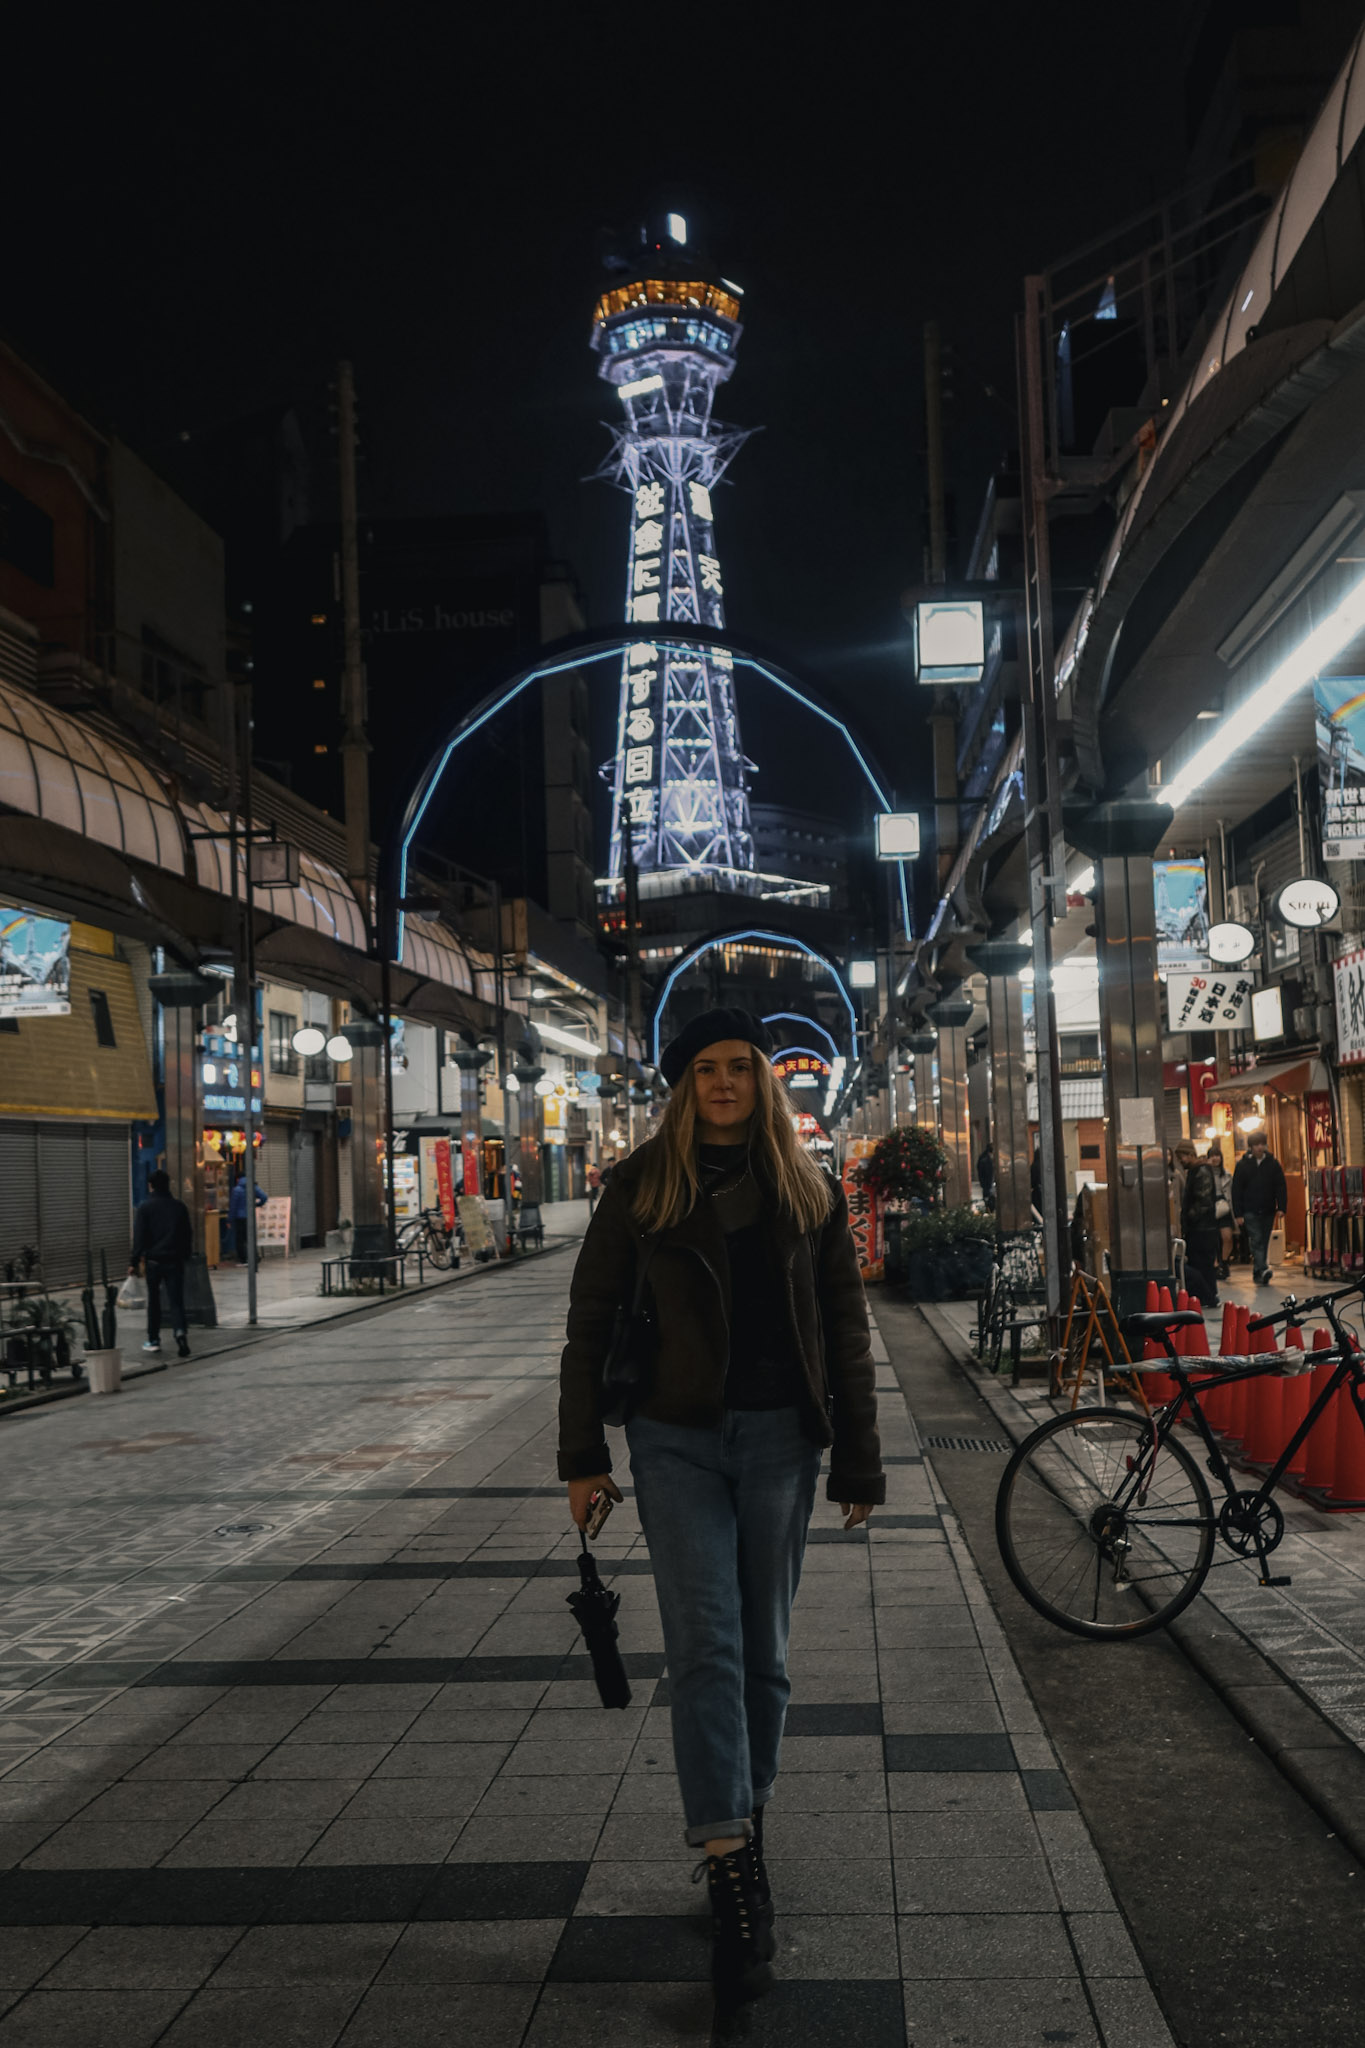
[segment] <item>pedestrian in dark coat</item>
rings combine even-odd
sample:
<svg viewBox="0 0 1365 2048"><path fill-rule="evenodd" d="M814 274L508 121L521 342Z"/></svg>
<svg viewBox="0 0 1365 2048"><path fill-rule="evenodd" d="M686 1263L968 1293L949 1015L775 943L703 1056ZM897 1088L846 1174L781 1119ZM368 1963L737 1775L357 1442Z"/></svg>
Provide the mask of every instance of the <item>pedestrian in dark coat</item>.
<svg viewBox="0 0 1365 2048"><path fill-rule="evenodd" d="M1277 1214L1286 1210L1288 1197L1285 1176L1279 1161L1269 1152L1267 1135L1263 1130L1251 1133L1247 1149L1237 1163L1232 1178L1231 1201L1235 1222L1245 1225L1254 1278L1259 1284L1269 1285L1273 1277L1269 1259L1269 1243Z"/></svg>
<svg viewBox="0 0 1365 2048"><path fill-rule="evenodd" d="M762 1857L762 1813L773 1792L790 1684L786 1667L789 1624L823 1452L831 1453L827 1490L852 1530L885 1498L866 1304L844 1196L796 1141L786 1089L772 1071L765 1027L744 1012L714 1011L690 1024L665 1052L661 1068L673 1091L659 1133L613 1169L575 1267L561 1378L559 1470L580 1528L601 1489L618 1499L601 1418L601 1377L618 1305L632 1301L640 1261L649 1256L647 1282L659 1338L652 1386L625 1427L635 1494L653 1565L669 1670L673 1741L689 1843L705 1847L714 1923L713 1977L723 2000L756 1996L771 1984L772 1908Z"/></svg>
<svg viewBox="0 0 1365 2048"><path fill-rule="evenodd" d="M147 1199L137 1208L129 1273L144 1267L147 1289L147 1338L141 1349L148 1354L159 1353L162 1311L161 1295L164 1288L179 1356L189 1356L184 1295L184 1268L193 1248L193 1231L187 1206L171 1194L169 1174L159 1169L149 1174Z"/></svg>

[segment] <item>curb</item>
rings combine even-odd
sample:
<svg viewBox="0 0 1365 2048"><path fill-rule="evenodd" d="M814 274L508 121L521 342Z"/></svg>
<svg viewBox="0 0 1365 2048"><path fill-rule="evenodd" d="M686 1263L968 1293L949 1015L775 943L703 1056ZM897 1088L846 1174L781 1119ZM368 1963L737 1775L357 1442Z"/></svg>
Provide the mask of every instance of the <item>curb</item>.
<svg viewBox="0 0 1365 2048"><path fill-rule="evenodd" d="M1294 1682L1201 1594L1164 1631L1293 1787L1358 1858L1365 1862L1365 1752L1334 1726ZM977 1368L956 1329L929 1304L920 1303L919 1311L975 1391L982 1397L1012 1443L1018 1445L1035 1426L1004 1387Z"/></svg>
<svg viewBox="0 0 1365 2048"><path fill-rule="evenodd" d="M519 1254L516 1259L476 1265L468 1272L454 1272L439 1281L364 1303L350 1310L283 1326L235 1326L229 1340L211 1350L186 1358L131 1366L121 1374L124 1386L147 1377L188 1366L210 1364L261 1342L382 1313L395 1306L481 1278L518 1271L527 1264L581 1244L581 1238L564 1238L533 1252ZM82 1380L58 1387L50 1387L7 1401L0 1400L0 1426L10 1416L26 1413L88 1394L89 1388Z"/></svg>

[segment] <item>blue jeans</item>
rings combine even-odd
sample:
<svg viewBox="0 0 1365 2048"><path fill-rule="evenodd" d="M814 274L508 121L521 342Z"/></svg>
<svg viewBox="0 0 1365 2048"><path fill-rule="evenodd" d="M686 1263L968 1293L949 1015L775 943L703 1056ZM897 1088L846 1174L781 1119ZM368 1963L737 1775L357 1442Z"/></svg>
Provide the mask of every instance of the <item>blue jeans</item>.
<svg viewBox="0 0 1365 2048"><path fill-rule="evenodd" d="M795 1407L768 1411L727 1411L719 1427L699 1429L632 1418L626 1434L636 1498L652 1561L668 1667L675 1762L681 1787L688 1844L700 1845L713 1838L750 1836L752 1812L773 1796L790 1685L786 1667L791 1608L798 1587L822 1454L802 1436Z"/></svg>
<svg viewBox="0 0 1365 2048"><path fill-rule="evenodd" d="M1253 1272L1256 1277L1270 1266L1269 1240L1276 1219L1272 1213L1259 1213L1246 1212L1243 1217Z"/></svg>

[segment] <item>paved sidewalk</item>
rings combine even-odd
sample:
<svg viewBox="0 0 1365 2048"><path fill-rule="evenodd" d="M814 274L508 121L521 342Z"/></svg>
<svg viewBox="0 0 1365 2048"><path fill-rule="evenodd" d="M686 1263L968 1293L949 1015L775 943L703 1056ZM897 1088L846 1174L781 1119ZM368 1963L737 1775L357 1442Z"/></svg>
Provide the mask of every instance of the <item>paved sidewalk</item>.
<svg viewBox="0 0 1365 2048"><path fill-rule="evenodd" d="M0 1519L0 2048L228 2048L401 2047L705 2043L711 2034L706 1906L681 1834L659 1626L647 1556L629 1496L598 1546L623 1597L622 1637L636 1697L624 1713L601 1710L564 1600L577 1576L553 1459L556 1368L571 1266L557 1257L344 1325L272 1338L188 1372L143 1380L118 1400L30 1411L0 1437L8 1465ZM833 1506L818 1507L792 1645L795 1696L770 1839L779 1918L781 1988L752 2014L751 2041L912 2048L1164 2048L1169 2041L1100 1863L886 1364L881 1403L891 1488L869 1538L844 1536Z"/></svg>

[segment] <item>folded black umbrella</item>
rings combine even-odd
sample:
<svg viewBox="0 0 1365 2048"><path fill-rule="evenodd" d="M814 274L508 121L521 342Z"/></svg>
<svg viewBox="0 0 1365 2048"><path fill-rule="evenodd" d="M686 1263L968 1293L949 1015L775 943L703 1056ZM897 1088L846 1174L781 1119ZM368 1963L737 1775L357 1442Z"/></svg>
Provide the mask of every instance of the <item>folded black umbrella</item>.
<svg viewBox="0 0 1365 2048"><path fill-rule="evenodd" d="M577 1620L592 1660L594 1677L602 1704L607 1707L624 1708L630 1703L631 1691L617 1642L618 1632L615 1618L620 1605L620 1594L603 1586L584 1535L579 1563L581 1587L566 1599Z"/></svg>

